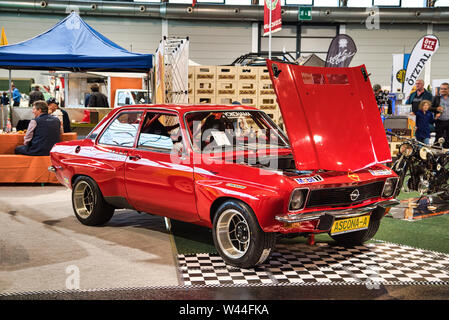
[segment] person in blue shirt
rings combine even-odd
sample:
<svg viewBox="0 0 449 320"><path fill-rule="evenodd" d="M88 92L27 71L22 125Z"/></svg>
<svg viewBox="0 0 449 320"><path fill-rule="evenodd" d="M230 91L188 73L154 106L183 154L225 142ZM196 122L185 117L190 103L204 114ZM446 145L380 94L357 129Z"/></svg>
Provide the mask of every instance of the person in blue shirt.
<svg viewBox="0 0 449 320"><path fill-rule="evenodd" d="M21 95L18 89L18 87L17 89L13 83L11 87L12 91L13 106L20 106Z"/></svg>
<svg viewBox="0 0 449 320"><path fill-rule="evenodd" d="M415 135L417 140L426 144L429 144L430 136L430 124L434 123L436 119L438 119L441 113L436 113L435 117L433 116L433 112L429 111L429 109L433 103L429 100L424 100L420 102L420 103L416 112L416 125L417 129Z"/></svg>

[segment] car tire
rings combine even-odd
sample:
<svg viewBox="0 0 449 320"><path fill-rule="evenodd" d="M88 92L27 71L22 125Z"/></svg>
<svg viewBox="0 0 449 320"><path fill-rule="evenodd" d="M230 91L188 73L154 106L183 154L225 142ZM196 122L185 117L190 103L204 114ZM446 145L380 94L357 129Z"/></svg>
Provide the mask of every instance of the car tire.
<svg viewBox="0 0 449 320"><path fill-rule="evenodd" d="M104 199L102 194L96 182L92 178L85 176L80 176L74 182L72 190L72 206L76 217L83 225L94 226L102 225L110 220L114 213L115 208L107 203Z"/></svg>
<svg viewBox="0 0 449 320"><path fill-rule="evenodd" d="M217 210L213 220L213 228L212 233L215 246L220 255L227 264L240 268L251 268L267 261L275 245L276 237L276 233L267 233L262 230L251 208L243 202L231 200L222 204Z"/></svg>
<svg viewBox="0 0 449 320"><path fill-rule="evenodd" d="M352 246L361 245L374 237L378 230L380 225L380 222L385 212L385 208L378 208L372 212L369 224L367 229L337 235L333 235L329 234L333 240L334 240L339 244L345 246Z"/></svg>

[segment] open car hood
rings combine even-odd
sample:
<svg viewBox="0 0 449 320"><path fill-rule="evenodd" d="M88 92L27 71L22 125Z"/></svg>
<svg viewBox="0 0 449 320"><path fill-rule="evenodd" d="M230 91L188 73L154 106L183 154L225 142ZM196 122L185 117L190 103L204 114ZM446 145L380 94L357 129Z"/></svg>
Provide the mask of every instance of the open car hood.
<svg viewBox="0 0 449 320"><path fill-rule="evenodd" d="M296 166L298 170L322 169L340 171L356 171L380 163L391 162L391 156L385 132L365 66L346 68L335 68L309 67L276 62L267 59L267 65L278 100L287 134L291 145Z"/></svg>

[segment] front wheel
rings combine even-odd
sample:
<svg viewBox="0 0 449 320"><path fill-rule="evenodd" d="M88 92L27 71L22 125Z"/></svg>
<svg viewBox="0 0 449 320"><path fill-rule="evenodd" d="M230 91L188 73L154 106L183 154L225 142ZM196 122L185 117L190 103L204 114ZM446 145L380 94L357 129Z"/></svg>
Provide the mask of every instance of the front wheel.
<svg viewBox="0 0 449 320"><path fill-rule="evenodd" d="M346 246L351 246L360 245L374 237L377 232L379 228L381 219L385 213L385 208L379 207L373 211L371 215L369 223L368 228L363 230L350 232L337 235L331 235L330 233L331 238L335 240L339 244Z"/></svg>
<svg viewBox="0 0 449 320"><path fill-rule="evenodd" d="M250 268L263 263L268 259L275 245L276 238L274 233L267 233L262 230L251 208L245 204L239 201L231 201L224 202L217 210L213 220L213 240L216 248L220 255L227 264L241 268Z"/></svg>

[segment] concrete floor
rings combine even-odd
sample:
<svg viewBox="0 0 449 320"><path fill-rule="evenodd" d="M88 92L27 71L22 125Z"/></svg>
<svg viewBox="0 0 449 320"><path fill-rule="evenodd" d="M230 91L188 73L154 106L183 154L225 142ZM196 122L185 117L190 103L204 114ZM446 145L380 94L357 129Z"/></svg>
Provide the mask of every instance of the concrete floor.
<svg viewBox="0 0 449 320"><path fill-rule="evenodd" d="M103 227L87 227L78 222L72 211L71 200L71 191L62 186L0 186L0 293L74 289L79 285L80 290L99 288L105 288L178 285L178 280L170 236L166 231L163 218L138 213L128 210L118 210L109 223Z"/></svg>

